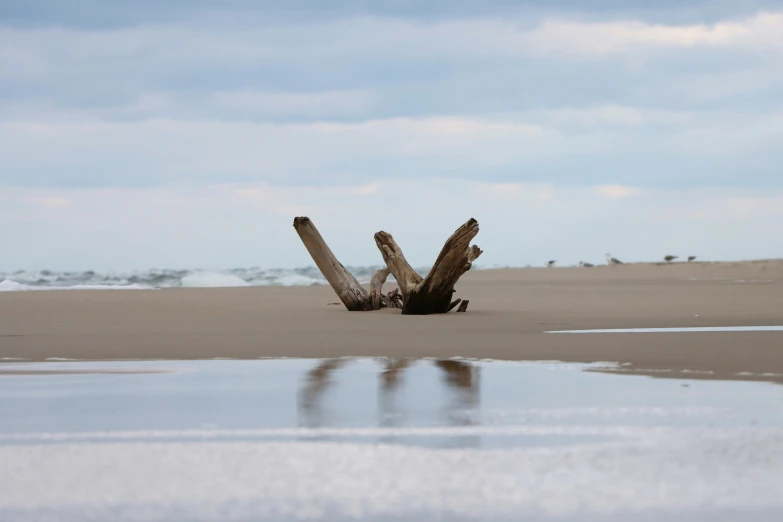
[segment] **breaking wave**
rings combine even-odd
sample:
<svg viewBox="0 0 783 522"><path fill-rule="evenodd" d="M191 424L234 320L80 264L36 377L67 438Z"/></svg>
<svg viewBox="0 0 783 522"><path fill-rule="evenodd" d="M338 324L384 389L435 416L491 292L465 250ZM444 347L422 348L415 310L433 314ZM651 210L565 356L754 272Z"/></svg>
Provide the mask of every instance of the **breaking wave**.
<svg viewBox="0 0 783 522"><path fill-rule="evenodd" d="M316 266L293 269L264 269L253 267L216 271L172 269L154 269L130 272L68 271L56 271L50 270L32 271L22 270L11 273L0 272L0 291L52 290L75 289L143 289L189 287L194 288L238 287L249 286L307 286L328 284ZM361 266L359 267L347 267L361 283L367 283L379 266ZM420 273L426 273L428 269L421 269Z"/></svg>

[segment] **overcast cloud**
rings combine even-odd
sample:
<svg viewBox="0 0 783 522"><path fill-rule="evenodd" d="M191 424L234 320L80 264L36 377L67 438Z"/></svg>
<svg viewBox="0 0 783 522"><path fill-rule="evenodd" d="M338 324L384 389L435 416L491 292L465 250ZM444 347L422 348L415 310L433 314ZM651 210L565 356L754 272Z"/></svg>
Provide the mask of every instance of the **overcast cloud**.
<svg viewBox="0 0 783 522"><path fill-rule="evenodd" d="M694 2L578 1L402 1L274 2L5 0L0 9L0 269L295 266L311 264L290 225L295 214L310 214L346 264L377 264L371 234L380 229L391 231L418 265L428 263L449 233L472 215L481 221L485 264L541 264L547 259L594 261L608 251L628 259L657 259L668 253L725 259L783 256L783 2Z"/></svg>

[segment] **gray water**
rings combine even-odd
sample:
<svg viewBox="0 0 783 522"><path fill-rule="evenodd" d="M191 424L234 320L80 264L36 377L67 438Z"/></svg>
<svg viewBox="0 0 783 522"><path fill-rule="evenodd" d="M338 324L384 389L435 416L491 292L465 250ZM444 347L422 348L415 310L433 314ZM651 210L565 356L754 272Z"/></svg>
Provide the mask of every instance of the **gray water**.
<svg viewBox="0 0 783 522"><path fill-rule="evenodd" d="M765 383L646 378L586 371L597 365L447 360L333 359L0 363L0 520L341 520L353 517L369 520L670 520L778 520L783 514L779 488L783 475L783 386Z"/></svg>
<svg viewBox="0 0 783 522"><path fill-rule="evenodd" d="M783 331L783 326L714 326L710 327L673 327L651 328L601 329L579 330L569 330L549 331L545 333L581 334L588 333L671 333L694 332L741 332L764 331Z"/></svg>
<svg viewBox="0 0 783 522"><path fill-rule="evenodd" d="M323 439L358 438L368 441L388 441L438 447L488 447L523 445L541 436L525 437L523 432L535 426L600 426L613 423L636 426L783 426L783 386L757 383L642 379L584 371L601 366L554 363L476 362L457 360L365 359L340 358L320 360L296 359L242 361L237 360L19 363L0 365L0 441L48 440L39 433L59 433L57 440L71 438L88 439L93 432L167 431L185 438L195 429L198 437L282 438L311 435ZM453 428L436 435L414 436L424 428ZM565 436L548 435L540 441L547 444ZM467 438L453 435L465 432L477 432Z"/></svg>

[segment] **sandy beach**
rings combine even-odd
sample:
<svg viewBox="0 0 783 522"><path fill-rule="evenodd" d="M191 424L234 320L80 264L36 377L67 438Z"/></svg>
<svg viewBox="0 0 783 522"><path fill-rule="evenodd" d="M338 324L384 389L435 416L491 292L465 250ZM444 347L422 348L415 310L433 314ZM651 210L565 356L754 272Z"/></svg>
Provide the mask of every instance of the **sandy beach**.
<svg viewBox="0 0 783 522"><path fill-rule="evenodd" d="M471 300L468 312L434 316L401 316L398 311L346 312L328 286L209 289L172 289L141 291L57 291L0 293L0 358L38 361L54 358L90 360L372 356L411 357L453 357L582 362L605 361L623 363L625 370L664 377L743 379L783 382L783 332L710 332L594 334L550 334L551 330L769 325L783 325L783 259L751 262L647 264L586 268L527 268L472 271L457 284L457 296Z"/></svg>

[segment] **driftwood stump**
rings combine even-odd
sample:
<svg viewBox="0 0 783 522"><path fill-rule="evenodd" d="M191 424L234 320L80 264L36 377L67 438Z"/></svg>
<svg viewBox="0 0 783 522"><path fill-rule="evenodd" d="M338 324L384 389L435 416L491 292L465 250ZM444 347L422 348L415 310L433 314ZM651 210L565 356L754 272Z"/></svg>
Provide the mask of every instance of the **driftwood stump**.
<svg viewBox="0 0 783 522"><path fill-rule="evenodd" d="M402 313L409 315L423 315L449 312L452 307L452 300L455 284L462 275L471 268L473 261L481 255L481 250L477 245L470 246L470 242L477 234L479 230L478 221L471 219L452 234L445 244L429 273L423 278L409 265L400 248L390 234L382 231L375 234L376 243L388 268L399 284L403 302Z"/></svg>
<svg viewBox="0 0 783 522"><path fill-rule="evenodd" d="M461 303L459 299L452 301L455 284L462 275L471 268L473 261L483 253L476 245L470 246L470 242L479 232L478 221L471 219L454 232L446 242L429 273L423 278L409 265L400 248L389 233L381 231L373 236L387 267L375 272L371 280L369 294L356 279L336 258L310 219L306 217L296 217L294 221L294 227L317 266L348 310L353 311L378 310L385 307L402 309L402 313L408 315L424 315L448 312ZM381 288L390 274L397 280L399 288L384 295ZM468 300L463 300L458 311L463 312L467 309Z"/></svg>

